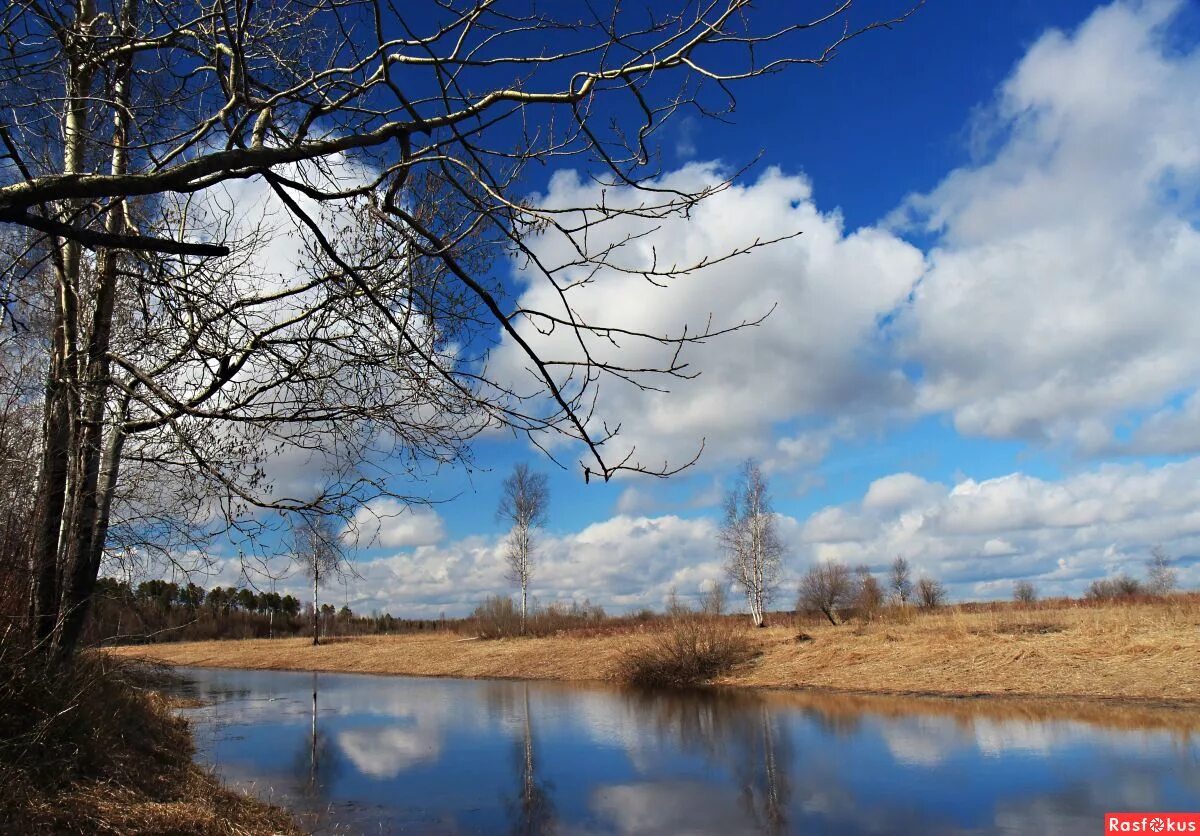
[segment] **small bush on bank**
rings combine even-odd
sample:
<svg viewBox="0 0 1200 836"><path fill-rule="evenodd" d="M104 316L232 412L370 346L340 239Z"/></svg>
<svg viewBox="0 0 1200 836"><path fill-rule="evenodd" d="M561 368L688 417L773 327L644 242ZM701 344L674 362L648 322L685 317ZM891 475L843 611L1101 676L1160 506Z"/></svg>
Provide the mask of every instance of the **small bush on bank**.
<svg viewBox="0 0 1200 836"><path fill-rule="evenodd" d="M701 684L733 670L753 658L756 652L745 627L731 619L690 615L672 619L668 627L627 648L618 663L617 678L636 687L681 687Z"/></svg>

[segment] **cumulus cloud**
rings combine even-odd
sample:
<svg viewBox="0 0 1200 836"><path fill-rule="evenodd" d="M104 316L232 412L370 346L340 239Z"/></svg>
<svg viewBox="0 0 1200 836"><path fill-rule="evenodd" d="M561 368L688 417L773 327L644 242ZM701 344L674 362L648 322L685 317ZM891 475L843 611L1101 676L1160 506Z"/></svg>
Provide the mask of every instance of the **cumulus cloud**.
<svg viewBox="0 0 1200 836"><path fill-rule="evenodd" d="M907 398L904 376L877 361L879 318L903 300L923 268L921 252L888 232L872 228L848 231L837 213L818 210L809 179L771 168L755 180L717 193L684 216L652 221L621 220L591 234L593 251L631 235L647 235L628 242L619 252L622 265L683 265L743 248L756 240L788 239L679 278L663 288L627 271L601 270L569 292L573 306L585 321L615 324L651 334L679 333L686 323L693 333L710 319L717 328L755 320L775 309L762 325L687 348L684 359L700 378L670 382L671 393L644 391L611 379L603 383L596 413L613 426L622 424L621 442L651 460L688 461L705 438L707 463L729 462L750 455L773 455L808 463L824 455L829 431L822 419L844 412L866 412ZM628 189L603 188L569 170L554 174L542 201L552 206L637 206L646 196ZM606 339L594 339L593 354L638 368L670 364L671 350L623 339L618 353ZM664 176L659 186L694 192L716 184L723 174L716 163L693 163ZM522 334L545 355L577 357L577 348L563 329L544 335L527 323ZM544 264L567 264L579 257L569 243L548 233L532 245ZM561 313L561 300L545 281L529 283L520 300L521 307ZM523 359L509 343L496 356L497 368L516 381L529 380ZM776 445L771 439L775 425L814 415L819 425Z"/></svg>
<svg viewBox="0 0 1200 836"><path fill-rule="evenodd" d="M839 213L820 209L810 180L774 169L712 197L685 218L612 224L590 248L646 232L619 250L623 265L687 264L755 241L803 234L658 287L624 271L601 270L568 294L583 318L661 334L704 323L712 313L718 326L753 320L778 305L764 325L692 348L685 358L701 377L673 383L670 395L606 382L596 414L622 426L623 443L654 459L687 460L705 437L707 465L719 466L747 455L765 456L773 467L804 467L821 460L835 442L889 417L949 413L961 434L1067 444L1093 454L1120 446L1113 428L1132 415L1150 413L1144 433L1134 433L1131 450L1189 452L1200 449L1200 418L1195 381L1200 378L1200 336L1190 313L1200 302L1200 229L1200 139L1194 117L1200 110L1200 49L1169 42L1168 31L1180 1L1121 2L1099 9L1074 32L1050 31L1037 40L1011 73L977 127L991 149L926 193L912 196L882 225L846 230ZM645 195L597 185L570 171L559 171L541 198L548 206L635 206ZM719 164L694 162L664 176L660 185L694 192L721 179ZM566 242L547 233L533 245L547 264L569 264L577 255ZM521 306L558 312L562 305L546 282L526 286ZM550 354L570 353L571 337L561 331L545 336L526 324L525 337ZM624 340L620 355L632 366L662 364L663 352ZM518 352L504 345L497 366L515 381L526 375ZM933 244L925 254L898 236L917 228ZM602 355L611 347L598 338L593 348Z"/></svg>
<svg viewBox="0 0 1200 836"><path fill-rule="evenodd" d="M1200 105L1200 49L1181 50L1169 42L1169 27L1180 2L1120 2L1096 11L1075 33L1049 31L1032 46L1004 84L989 115L996 148L983 160L949 174L932 192L911 198L900 214L938 236L924 276L898 321L902 358L921 365L917 407L926 412L950 412L960 433L1067 443L1091 452L1111 447L1113 424L1133 409L1159 408L1179 391L1193 391L1200 374L1200 337L1190 312L1200 303L1200 232L1196 227L1200 164L1200 136L1195 129ZM1172 424L1188 424L1187 450L1200 440L1200 415L1195 408L1173 413ZM1161 432L1148 432L1148 445L1163 448Z"/></svg>
<svg viewBox="0 0 1200 836"><path fill-rule="evenodd" d="M445 538L444 522L437 511L426 506L404 504L391 498L382 498L359 507L343 536L347 541L366 548L377 546L387 548L398 548L435 545Z"/></svg>
<svg viewBox="0 0 1200 836"><path fill-rule="evenodd" d="M904 507L936 494L938 487L922 478L910 473L898 473L875 480L869 487L863 501L864 508L873 509L890 509Z"/></svg>
<svg viewBox="0 0 1200 836"><path fill-rule="evenodd" d="M789 607L800 575L816 562L837 561L882 572L897 554L906 556L918 572L942 580L957 600L1009 598L1014 580L1032 580L1042 595L1079 595L1092 580L1124 571L1141 577L1152 546L1161 544L1175 559L1183 588L1200 584L1200 458L1154 467L1138 464L1107 464L1054 481L1017 473L981 481L965 478L952 485L926 481L907 473L889 475L873 482L858 500L821 509L802 519L778 514L779 534L789 549L776 606ZM683 601L695 604L713 582L725 583L714 518L618 515L575 531L541 536L531 592L541 603L588 599L614 612L662 606L673 587ZM389 611L398 616L467 615L485 596L510 592L503 557L503 535L496 534L419 546L356 562L357 576L326 595L345 600L356 612ZM210 584L234 584L242 580L242 565L232 560L219 564ZM305 597L305 579L296 575L280 583L277 590ZM736 590L730 602L741 605Z"/></svg>
<svg viewBox="0 0 1200 836"><path fill-rule="evenodd" d="M616 612L650 606L661 609L673 587L684 602L697 603L702 593L715 581L725 580L717 545L715 523L708 519L686 519L672 514L654 517L619 515L571 533L542 535L537 541L537 558L529 592L541 604L589 599ZM324 595L345 601L355 612L388 611L394 615L436 617L443 612L450 616L466 615L487 596L512 592L506 573L503 534L467 537L438 545L423 545L388 555L355 561L355 575ZM243 565L235 559L217 561L207 586L244 583ZM277 591L306 599L306 581L295 573L277 584ZM249 566L250 581L261 584L262 578Z"/></svg>
<svg viewBox="0 0 1200 836"><path fill-rule="evenodd" d="M957 598L978 599L1010 596L1014 579L1031 579L1044 594L1079 594L1088 581L1122 571L1141 576L1150 548L1160 543L1177 556L1196 555L1200 545L1200 458L1153 468L1140 464L1109 464L1053 482L1018 473L982 481L965 479L952 486L930 483L903 473L873 482L861 501L821 510L806 521L797 547L812 560L836 560L852 565L864 563L880 570L897 554L905 555L921 572L946 581ZM1200 566L1191 558L1181 561L1185 586L1200 582ZM895 491L897 485L910 486L906 492Z"/></svg>

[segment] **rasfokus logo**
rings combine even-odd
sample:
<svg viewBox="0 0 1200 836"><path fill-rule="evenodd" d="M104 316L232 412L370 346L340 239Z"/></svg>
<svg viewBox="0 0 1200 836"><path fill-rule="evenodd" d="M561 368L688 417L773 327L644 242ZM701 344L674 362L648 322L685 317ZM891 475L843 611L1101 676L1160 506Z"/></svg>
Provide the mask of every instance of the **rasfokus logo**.
<svg viewBox="0 0 1200 836"><path fill-rule="evenodd" d="M1200 834L1200 813L1168 812L1111 812L1105 814L1105 834L1137 833L1142 834L1163 834L1185 833Z"/></svg>

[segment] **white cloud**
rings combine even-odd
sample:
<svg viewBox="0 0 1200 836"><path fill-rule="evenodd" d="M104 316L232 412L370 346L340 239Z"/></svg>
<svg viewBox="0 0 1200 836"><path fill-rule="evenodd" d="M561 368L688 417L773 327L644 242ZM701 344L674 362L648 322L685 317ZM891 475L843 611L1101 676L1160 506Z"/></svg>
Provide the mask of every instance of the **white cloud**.
<svg viewBox="0 0 1200 836"><path fill-rule="evenodd" d="M603 269L568 294L583 318L661 334L704 323L712 312L718 326L754 319L778 303L776 311L762 326L693 347L684 359L702 373L697 380L673 382L671 394L641 391L614 381L604 383L596 415L622 426L623 450L635 445L646 462L685 461L706 437L706 465L717 467L748 455L764 456L771 467L802 467L823 459L832 443L889 417L949 413L961 434L1068 444L1093 454L1119 446L1113 428L1135 412L1152 413L1130 449L1186 453L1200 449L1200 337L1191 312L1200 305L1200 231L1196 227L1200 189L1200 49L1167 44L1167 30L1180 2L1119 2L1096 11L1075 33L1049 32L1037 40L1001 87L985 121L994 148L980 160L953 172L927 194L914 196L883 226L846 231L838 213L819 210L808 179L769 168L758 180L720 192L684 218L671 218L618 251L624 264L685 264L762 239L804 234L658 287L638 277ZM550 206L633 205L645 196L586 182L572 171L555 173L542 200ZM720 179L716 163L692 163L664 176L661 185L693 190ZM663 350L622 340L621 357L634 367L663 364ZM523 291L522 306L556 311L559 303L547 282L534 282ZM569 263L577 254L551 234L533 244L549 264ZM649 228L620 219L591 239L591 250ZM524 333L543 351L572 355L571 338L561 331L543 337L527 326ZM890 231L908 223L936 236L926 256ZM507 377L527 380L524 365L510 344L496 358ZM1192 396L1183 409L1165 406L1181 393ZM597 338L592 347L603 357L612 347Z"/></svg>
<svg viewBox="0 0 1200 836"><path fill-rule="evenodd" d="M645 606L661 608L673 586L683 601L695 603L713 581L725 581L712 520L688 519L672 515L653 517L619 515L566 535L544 535L537 541L537 557L531 583L530 595L542 603L587 599L618 612ZM357 575L324 591L323 596L340 604L344 599L355 612L388 611L395 615L435 617L440 613L466 615L488 595L512 593L503 556L503 535L468 537L440 545L423 545L390 555L355 561ZM218 562L206 586L237 584L241 578L241 563L232 559ZM308 593L304 577L295 574L277 585L280 594L291 593L306 601ZM262 583L251 568L256 583Z"/></svg>
<svg viewBox="0 0 1200 836"><path fill-rule="evenodd" d="M878 363L879 319L903 300L924 266L921 252L881 229L845 230L840 215L818 210L808 179L771 168L755 181L719 192L692 210L688 218L656 220L657 232L626 244L617 257L628 265L683 265L741 248L752 242L803 234L673 280L666 289L624 272L602 270L568 292L576 311L588 322L612 323L652 334L678 333L686 323L694 334L712 315L714 328L756 320L775 307L774 313L760 326L687 348L683 360L702 374L695 380L658 381L672 392L644 391L611 379L603 381L597 412L611 427L621 422L620 448L636 447L644 462L687 461L706 438L705 464L727 463L750 455L773 455L808 463L823 456L829 429L821 427L774 444L771 431L779 423L813 415L820 421L844 412L866 414L907 399L904 377ZM636 206L646 196L626 189L604 189L570 171L555 173L542 200L551 206ZM664 176L661 186L695 191L720 181L717 164L696 162ZM623 338L618 356L626 366L656 367L669 364L672 351ZM546 336L525 324L522 334L545 355L577 358L578 348L562 328ZM591 250L651 228L651 222L621 219L590 233ZM533 243L540 259L551 265L569 263L579 256L563 241L550 233ZM542 280L527 286L520 300L522 307L561 312L556 291ZM497 369L516 382L529 380L523 360L510 342L496 356ZM612 359L618 352L604 338L588 342L595 356ZM582 279L584 274L568 272L563 278Z"/></svg>
<svg viewBox="0 0 1200 836"><path fill-rule="evenodd" d="M1151 546L1162 543L1175 556L1195 556L1200 550L1200 458L1154 468L1139 464L1106 465L1053 482L1018 473L983 481L965 479L951 488L923 482L919 491L890 495L887 502L878 502L882 485L915 484L907 473L874 482L862 501L820 510L806 521L798 543L801 559L839 560L854 566L862 562L880 569L897 554L905 555L920 571L948 582L957 599L1010 597L1014 580L1031 578L1045 595L1079 594L1090 580L1121 571L1141 576ZM1200 583L1200 565L1192 559L1182 567L1181 579L1187 587Z"/></svg>
<svg viewBox="0 0 1200 836"><path fill-rule="evenodd" d="M864 508L873 509L889 509L911 505L920 499L937 493L941 486L935 485L916 475L909 473L897 473L875 480L869 487L863 501Z"/></svg>
<svg viewBox="0 0 1200 836"><path fill-rule="evenodd" d="M907 474L895 474L872 483L860 500L821 509L802 520L778 514L780 536L789 548L776 606L789 608L799 576L814 562L832 560L881 571L898 553L911 560L917 572L943 580L956 600L1010 598L1014 580L1031 579L1043 596L1081 594L1089 581L1123 571L1142 577L1151 547L1160 544L1177 560L1180 586L1189 589L1200 585L1200 458L1154 467L1138 464L1107 464L1053 482L1018 473L981 481L964 478L953 486L925 482ZM673 586L683 601L694 604L713 582L725 583L715 519L674 516L619 515L569 533L542 536L530 593L542 603L588 599L614 612L662 606ZM324 591L324 597L340 605L343 599L357 612L386 611L409 617L468 614L485 596L512 592L505 571L502 535L468 537L355 562L358 576ZM229 585L241 582L241 564L229 559L218 563L206 585ZM295 574L277 584L278 591L307 599L306 580ZM738 590L731 590L730 603L741 606Z"/></svg>
<svg viewBox="0 0 1200 836"><path fill-rule="evenodd" d="M1181 2L1120 2L1096 11L1075 33L1049 32L1037 40L1003 86L991 115L999 146L983 162L953 172L931 193L909 199L907 214L941 236L913 300L898 320L903 356L923 367L917 404L923 412L951 412L960 433L1066 442L1091 451L1113 446L1112 426L1130 410L1157 407L1180 390L1192 390L1200 376L1200 335L1191 312L1200 304L1200 237L1196 198L1200 184L1200 138L1195 117L1200 111L1200 49L1180 50L1167 44L1171 17ZM1192 427L1188 450L1199 440L1194 411L1184 414Z"/></svg>
<svg viewBox="0 0 1200 836"><path fill-rule="evenodd" d="M1137 428L1128 447L1139 453L1158 454L1175 454L1200 450L1200 391L1194 391L1178 408L1166 407L1153 413Z"/></svg>
<svg viewBox="0 0 1200 836"><path fill-rule="evenodd" d="M721 505L724 498L725 488L717 477L712 477L694 484L687 495L680 499L670 499L663 496L661 488L657 490L651 485L630 485L620 493L614 506L615 512L620 515L645 516L685 510L710 509ZM655 485L660 486L665 484L659 480Z"/></svg>
<svg viewBox="0 0 1200 836"><path fill-rule="evenodd" d="M427 506L404 504L391 498L382 498L360 506L343 536L347 540L362 548L399 548L434 545L444 540L445 532L443 521L437 511Z"/></svg>

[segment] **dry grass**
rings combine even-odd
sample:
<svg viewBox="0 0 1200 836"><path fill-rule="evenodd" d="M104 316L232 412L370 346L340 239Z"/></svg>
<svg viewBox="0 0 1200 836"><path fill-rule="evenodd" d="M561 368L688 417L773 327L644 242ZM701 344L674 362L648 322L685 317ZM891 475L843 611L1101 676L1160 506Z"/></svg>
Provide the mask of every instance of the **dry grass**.
<svg viewBox="0 0 1200 836"><path fill-rule="evenodd" d="M157 790L117 786L106 781L87 781L52 796L42 796L9 822L20 829L11 832L74 834L168 834L184 836L257 836L269 834L295 834L301 832L287 813L232 790L224 788L210 775L197 766L190 764Z"/></svg>
<svg viewBox="0 0 1200 836"><path fill-rule="evenodd" d="M453 632L332 639L315 648L308 639L263 639L180 643L114 648L108 651L123 656L147 658L173 665L221 667L274 670L312 670L316 671L480 678L504 678L570 680L607 679L623 648L637 637L636 633L582 637L574 635L549 637L482 640L467 638Z"/></svg>
<svg viewBox="0 0 1200 836"><path fill-rule="evenodd" d="M871 623L804 627L814 640L797 643L793 626L753 631L750 637L760 655L753 663L718 680L721 684L752 687L825 689L849 692L957 696L984 695L1200 703L1200 596L1181 597L1174 601L1111 606L999 607L981 611L950 608L930 614L892 613ZM453 633L348 639L314 649L302 640L260 640L190 643L119 649L113 652L179 665L441 676L580 680L616 679L622 655L649 632L664 629L662 624L632 629L622 634L481 641L465 640Z"/></svg>
<svg viewBox="0 0 1200 836"><path fill-rule="evenodd" d="M106 656L84 656L68 667L50 666L40 654L30 654L9 641L0 646L0 820L8 833L266 834L299 832L284 811L222 788L215 779L191 762L192 742L186 722L171 713L169 702L150 689L161 683L164 674Z"/></svg>
<svg viewBox="0 0 1200 836"><path fill-rule="evenodd" d="M777 687L797 686L883 693L966 695L1008 695L1200 702L1200 602L1193 598L1169 602L1107 607L1015 608L983 612L946 611L839 628L810 628L814 641L796 644L783 630L773 630L764 639L764 654L753 670L735 680L737 684Z"/></svg>

